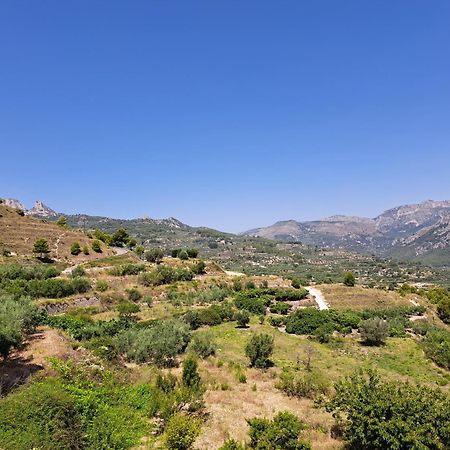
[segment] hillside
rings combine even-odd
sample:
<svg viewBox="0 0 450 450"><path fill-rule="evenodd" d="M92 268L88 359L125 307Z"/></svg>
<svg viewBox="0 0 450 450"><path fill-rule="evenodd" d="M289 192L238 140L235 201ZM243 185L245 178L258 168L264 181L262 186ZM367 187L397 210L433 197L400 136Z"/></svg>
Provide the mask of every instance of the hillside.
<svg viewBox="0 0 450 450"><path fill-rule="evenodd" d="M448 250L450 239L450 233L447 225L450 219L450 201L434 201L430 200L418 204L406 205L391 209L374 218L370 218L346 216L334 216L315 221L303 222L292 220L278 222L271 226L247 231L243 235L264 237L270 239L285 241L300 241L305 244L326 247L343 248L353 251L375 254L379 256L392 256L417 260L440 265L450 265L450 256ZM438 259L433 255L440 255Z"/></svg>
<svg viewBox="0 0 450 450"><path fill-rule="evenodd" d="M56 223L29 216L22 215L20 210L0 204L0 244L3 251L8 252L13 256L17 256L21 258L34 258L35 256L32 251L34 243L38 238L43 238L47 240L50 251L50 257L60 261L75 262L84 262L114 253L103 245L102 253L97 253L92 250L92 240L83 233L79 231L60 227ZM81 248L87 246L89 250L89 254L85 256L82 252L77 256L71 255L70 248L73 242L78 242Z"/></svg>
<svg viewBox="0 0 450 450"><path fill-rule="evenodd" d="M448 270L432 270L415 263L401 263L371 254L358 252L359 248L353 244L352 236L359 230L371 230L370 219L336 216L323 220L320 224L321 234L329 233L338 226L342 234L342 245L332 245L334 240L330 239L320 244L314 244L319 233L311 231L312 225L304 226L306 235L310 237L301 243L282 239L275 241L266 237L247 235L236 235L202 227L192 227L173 218L163 219L142 218L130 219L122 219L79 214L65 216L70 227L80 230L94 230L98 228L110 234L122 227L141 244L146 248L159 247L169 254L173 248L188 247L198 248L202 257L213 260L228 270L253 274L273 274L322 282L340 281L346 271L355 271L363 283L377 286L408 282L419 283L441 282L450 284L450 274ZM25 212L27 218L37 210L47 214L46 222L40 219L39 223L53 224L61 214L37 201L35 207ZM284 222L285 230L295 226L295 221ZM12 204L24 207L19 201L14 200ZM55 232L60 234L61 228L55 227ZM345 235L347 230L352 230L353 234Z"/></svg>

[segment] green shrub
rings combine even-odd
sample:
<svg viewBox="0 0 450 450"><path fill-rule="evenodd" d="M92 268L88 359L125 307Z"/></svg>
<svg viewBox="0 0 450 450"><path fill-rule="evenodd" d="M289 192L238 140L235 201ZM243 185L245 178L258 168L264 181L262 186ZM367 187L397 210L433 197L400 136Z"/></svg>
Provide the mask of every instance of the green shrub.
<svg viewBox="0 0 450 450"><path fill-rule="evenodd" d="M29 296L33 298L43 297L48 298L60 298L79 293L85 293L92 287L87 279L80 277L78 277L70 280L60 279L35 279L27 281L22 279L8 280L0 283L0 289L16 297L25 296Z"/></svg>
<svg viewBox="0 0 450 450"><path fill-rule="evenodd" d="M206 358L215 354L216 350L216 346L210 335L206 333L195 333L191 341L188 346L188 351L192 352L201 358Z"/></svg>
<svg viewBox="0 0 450 450"><path fill-rule="evenodd" d="M354 287L356 283L356 278L353 272L348 272L344 275L344 279L343 281L344 285L350 287Z"/></svg>
<svg viewBox="0 0 450 450"><path fill-rule="evenodd" d="M37 308L28 297L22 297L15 299L9 295L0 295L0 354L3 358L7 358L12 348L19 348L27 334L31 332L38 323L40 319L40 315Z"/></svg>
<svg viewBox="0 0 450 450"><path fill-rule="evenodd" d="M10 280L14 280L19 279L23 280L42 279L54 278L60 274L58 270L51 266L45 265L44 264L28 266L22 266L15 264L7 264L5 265L0 265L0 282Z"/></svg>
<svg viewBox="0 0 450 450"><path fill-rule="evenodd" d="M198 366L196 358L192 355L190 355L183 361L182 378L182 385L190 389L198 389L200 386L201 380L200 376L198 372Z"/></svg>
<svg viewBox="0 0 450 450"><path fill-rule="evenodd" d="M137 302L142 299L142 294L139 290L135 288L132 288L127 290L128 299L132 302Z"/></svg>
<svg viewBox="0 0 450 450"><path fill-rule="evenodd" d="M280 376L280 380L276 386L279 389L284 391L287 395L295 397L313 399L320 395L323 395L329 393L329 383L322 373L317 371L298 371L294 372L289 370L284 370Z"/></svg>
<svg viewBox="0 0 450 450"><path fill-rule="evenodd" d="M224 444L218 449L221 450L245 450L245 446L237 442L236 440L232 439L228 439L228 440L224 442Z"/></svg>
<svg viewBox="0 0 450 450"><path fill-rule="evenodd" d="M144 257L146 261L155 263L159 264L163 259L164 257L164 253L162 249L158 248L152 248L144 253Z"/></svg>
<svg viewBox="0 0 450 450"><path fill-rule="evenodd" d="M269 367L271 363L269 358L272 354L274 349L274 340L272 336L262 333L264 334L254 334L251 338L247 344L245 348L245 355L249 358L251 367L264 368Z"/></svg>
<svg viewBox="0 0 450 450"><path fill-rule="evenodd" d="M143 264L135 264L129 263L116 267L109 271L110 274L116 276L138 275L141 272L145 271L145 265Z"/></svg>
<svg viewBox="0 0 450 450"><path fill-rule="evenodd" d="M118 344L119 352L127 356L128 359L140 363L151 361L160 366L172 366L177 355L184 351L190 340L190 334L187 324L174 319L153 322L148 326L144 328L133 328L123 332L118 335Z"/></svg>
<svg viewBox="0 0 450 450"><path fill-rule="evenodd" d="M79 266L76 266L71 272L71 277L73 278L85 276L86 272L83 267Z"/></svg>
<svg viewBox="0 0 450 450"><path fill-rule="evenodd" d="M74 398L64 390L56 380L50 379L40 383L35 383L19 389L0 401L0 447L5 450L44 449L66 450L88 448L82 424L82 418Z"/></svg>
<svg viewBox="0 0 450 450"><path fill-rule="evenodd" d="M361 336L363 342L368 345L373 345L378 346L384 343L388 335L389 328L388 327L388 323L382 319L378 318L372 318L366 320L361 323L359 329Z"/></svg>
<svg viewBox="0 0 450 450"><path fill-rule="evenodd" d="M415 386L397 381L382 381L376 373L369 371L342 380L335 385L335 395L324 404L327 411L332 413L337 420L337 424L344 430L344 436L350 449L380 450L391 449L442 449L447 448L450 441L450 437L448 425L450 421L450 401L448 395L437 389Z"/></svg>
<svg viewBox="0 0 450 450"><path fill-rule="evenodd" d="M422 342L422 345L426 355L438 365L447 369L450 370L450 333L446 330L433 327L429 327L425 332L425 337Z"/></svg>
<svg viewBox="0 0 450 450"><path fill-rule="evenodd" d="M71 254L76 256L80 254L81 252L81 248L79 243L78 242L74 242L71 244L70 251Z"/></svg>
<svg viewBox="0 0 450 450"><path fill-rule="evenodd" d="M103 292L107 290L108 288L108 284L107 282L103 280L99 280L96 284L95 289L100 292Z"/></svg>
<svg viewBox="0 0 450 450"><path fill-rule="evenodd" d="M235 313L234 318L237 322L237 326L241 328L246 328L250 320L250 316L248 312L244 310L245 311L239 311Z"/></svg>
<svg viewBox="0 0 450 450"><path fill-rule="evenodd" d="M102 253L102 250L101 245L99 240L95 239L94 241L93 239L91 246L93 250L97 253Z"/></svg>
<svg viewBox="0 0 450 450"><path fill-rule="evenodd" d="M187 450L191 448L200 432L200 421L186 414L180 413L175 413L170 419L166 427L164 435L164 442L169 450Z"/></svg>
<svg viewBox="0 0 450 450"><path fill-rule="evenodd" d="M295 416L288 411L278 413L272 420L256 418L247 420L250 427L249 436L250 434L250 448L257 450L310 450L310 445L300 440L301 432L307 427Z"/></svg>
<svg viewBox="0 0 450 450"><path fill-rule="evenodd" d="M291 308L291 305L287 303L283 302L278 302L270 306L270 312L273 313L279 314L286 315L288 314Z"/></svg>
<svg viewBox="0 0 450 450"><path fill-rule="evenodd" d="M129 320L135 317L135 313L136 315L140 310L139 306L133 303L119 303L117 307L117 311L119 312L119 317L123 318L124 319Z"/></svg>

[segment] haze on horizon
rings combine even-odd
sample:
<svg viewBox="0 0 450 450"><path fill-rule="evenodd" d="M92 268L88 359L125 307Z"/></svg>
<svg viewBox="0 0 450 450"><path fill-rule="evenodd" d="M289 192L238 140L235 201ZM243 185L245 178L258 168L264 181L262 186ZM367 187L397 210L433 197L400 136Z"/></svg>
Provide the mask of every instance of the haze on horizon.
<svg viewBox="0 0 450 450"><path fill-rule="evenodd" d="M17 198L30 207L37 198L57 211L127 218L148 216L158 218L173 216L186 223L237 232L287 219L312 220L336 214L374 217L385 210L402 204L450 198L450 134L448 125L450 116L450 3L443 1L430 3L415 1L364 3L353 0L340 4L331 0L315 2L181 2L58 2L54 0L42 3L3 2L0 6L0 143L1 164L0 196Z"/></svg>

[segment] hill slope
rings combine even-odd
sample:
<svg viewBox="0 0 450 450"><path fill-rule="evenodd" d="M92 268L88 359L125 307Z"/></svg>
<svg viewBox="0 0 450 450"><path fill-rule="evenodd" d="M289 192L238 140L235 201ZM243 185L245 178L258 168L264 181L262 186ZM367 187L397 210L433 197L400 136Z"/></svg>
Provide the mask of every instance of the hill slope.
<svg viewBox="0 0 450 450"><path fill-rule="evenodd" d="M0 241L2 249L20 257L34 257L32 250L35 240L42 237L48 241L50 252L50 257L58 260L82 262L98 258L112 253L112 251L103 247L103 253L99 254L94 252L91 247L92 240L80 231L63 228L51 222L24 215L20 210L0 204ZM86 246L89 248L90 254L85 256L82 252L78 256L70 255L70 247L73 242L78 242L81 247Z"/></svg>

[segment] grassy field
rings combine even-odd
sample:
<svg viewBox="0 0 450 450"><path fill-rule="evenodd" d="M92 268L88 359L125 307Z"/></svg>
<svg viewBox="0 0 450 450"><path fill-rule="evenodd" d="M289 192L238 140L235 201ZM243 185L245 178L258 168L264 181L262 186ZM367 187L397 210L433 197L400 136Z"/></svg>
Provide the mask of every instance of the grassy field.
<svg viewBox="0 0 450 450"><path fill-rule="evenodd" d="M359 286L351 287L347 287L343 285L335 284L325 284L317 286L322 292L331 308L341 310L383 309L401 306L412 306L411 300L419 304L424 301L418 295L412 295L404 297L393 291L389 291L378 289L365 288Z"/></svg>

